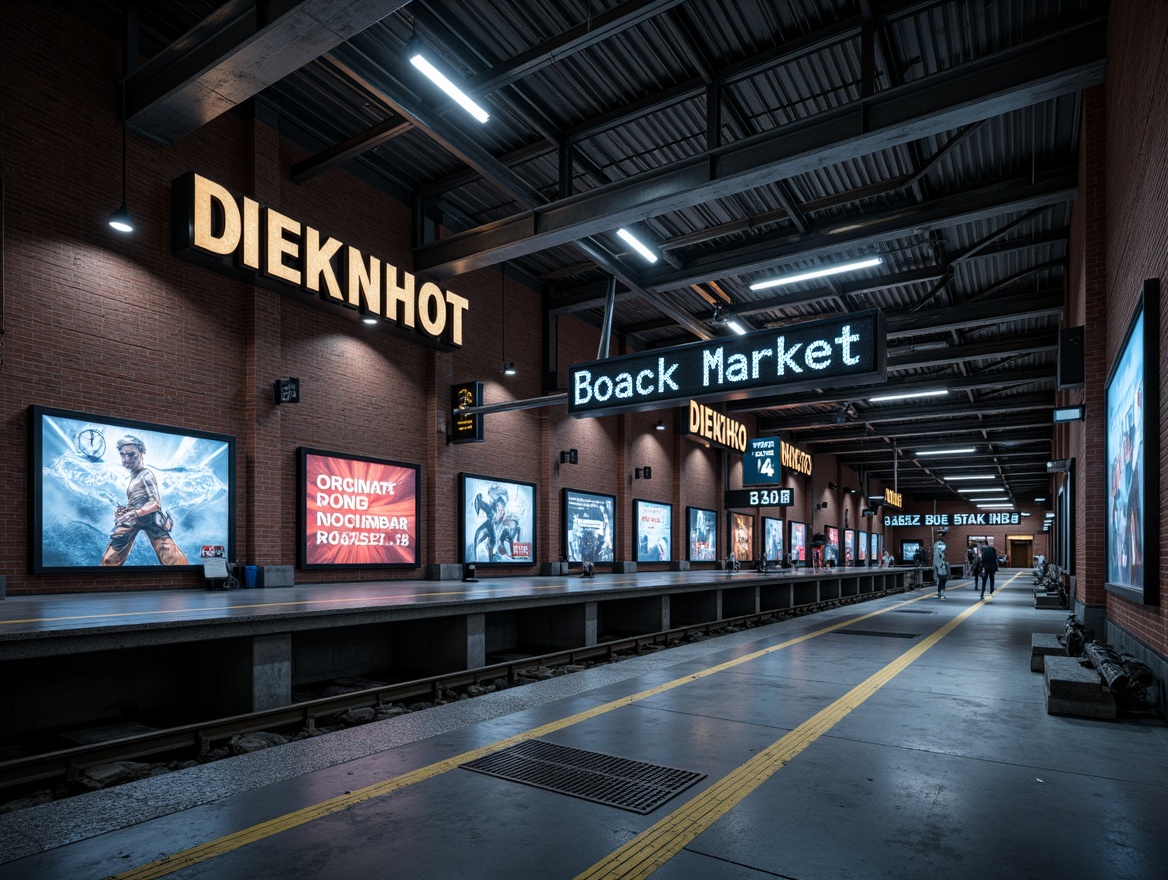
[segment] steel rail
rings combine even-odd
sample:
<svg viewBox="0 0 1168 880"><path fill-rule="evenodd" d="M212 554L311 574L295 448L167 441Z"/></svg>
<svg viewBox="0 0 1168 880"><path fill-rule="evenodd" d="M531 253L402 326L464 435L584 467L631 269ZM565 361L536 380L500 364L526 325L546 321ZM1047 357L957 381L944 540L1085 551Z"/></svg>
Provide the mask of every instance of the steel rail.
<svg viewBox="0 0 1168 880"><path fill-rule="evenodd" d="M718 629L768 618L777 620L814 613L845 603L874 599L910 590L908 584L904 587L756 612L639 635L466 670L324 697L276 708L160 730L101 743L90 744L0 762L0 792L48 780L74 780L86 769L103 764L186 750L198 755L206 755L214 744L237 735L298 724L311 731L315 729L317 720L353 710L421 697L439 698L446 689L473 685L505 676L511 685L527 669L568 664L601 656L611 660L619 653L704 632L708 636Z"/></svg>

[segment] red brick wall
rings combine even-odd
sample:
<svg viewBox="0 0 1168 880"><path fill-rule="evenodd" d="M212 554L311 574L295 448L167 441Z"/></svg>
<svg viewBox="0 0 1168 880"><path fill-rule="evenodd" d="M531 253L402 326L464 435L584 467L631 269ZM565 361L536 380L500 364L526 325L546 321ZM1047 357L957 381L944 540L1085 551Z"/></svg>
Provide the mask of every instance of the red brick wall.
<svg viewBox="0 0 1168 880"><path fill-rule="evenodd" d="M1168 128L1168 5L1154 0L1129 0L1112 4L1109 15L1106 120L1106 281L1105 312L1107 365L1114 364L1145 278L1160 278L1162 304L1159 339L1168 339L1168 310L1162 305L1168 282ZM1161 586L1161 605L1146 607L1106 593L1107 617L1163 655L1168 654L1168 590ZM1147 403L1158 410L1161 433L1160 461L1146 463L1147 467L1159 467L1161 487L1168 486L1168 446L1163 439L1163 430L1168 427L1168 360L1162 351L1147 354L1151 364L1159 364L1160 400ZM1164 582L1164 558L1168 545L1168 530L1161 526L1159 548L1145 548L1146 576ZM1087 499L1101 508L1105 487L1100 453L1097 468L1087 474ZM1165 521L1165 496L1162 490L1158 499L1150 499L1144 514ZM1098 391L1099 406L1103 405L1102 390Z"/></svg>

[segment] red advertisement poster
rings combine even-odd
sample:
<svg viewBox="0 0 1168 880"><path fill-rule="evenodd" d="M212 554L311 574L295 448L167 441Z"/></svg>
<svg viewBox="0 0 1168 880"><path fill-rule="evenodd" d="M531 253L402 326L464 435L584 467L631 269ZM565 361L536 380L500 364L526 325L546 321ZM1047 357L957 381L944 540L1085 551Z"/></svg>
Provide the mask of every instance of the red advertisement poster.
<svg viewBox="0 0 1168 880"><path fill-rule="evenodd" d="M303 452L304 528L303 565L308 566L342 565L417 566L417 467L412 465L309 451Z"/></svg>

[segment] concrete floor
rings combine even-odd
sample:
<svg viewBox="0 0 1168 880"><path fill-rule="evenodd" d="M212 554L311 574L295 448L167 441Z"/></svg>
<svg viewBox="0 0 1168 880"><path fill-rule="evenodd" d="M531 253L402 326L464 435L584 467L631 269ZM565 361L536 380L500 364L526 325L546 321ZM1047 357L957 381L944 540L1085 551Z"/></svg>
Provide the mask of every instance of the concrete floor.
<svg viewBox="0 0 1168 880"><path fill-rule="evenodd" d="M928 589L800 618L62 802L0 817L0 878L94 877L541 878L603 877L718 878L1141 878L1168 878L1168 726L1160 719L1101 721L1052 716L1045 712L1042 676L1029 670L1031 632L1060 632L1066 611L1033 609L1029 573L1004 572L993 600L983 602L959 579L942 602ZM480 749L529 732L538 739L707 774L703 780L646 816L456 768Z"/></svg>

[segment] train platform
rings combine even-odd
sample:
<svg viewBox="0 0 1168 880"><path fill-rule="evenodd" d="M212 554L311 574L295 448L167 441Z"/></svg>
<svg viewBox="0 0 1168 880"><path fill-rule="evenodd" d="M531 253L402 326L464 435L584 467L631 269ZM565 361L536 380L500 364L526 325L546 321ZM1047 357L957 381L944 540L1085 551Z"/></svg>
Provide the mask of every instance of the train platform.
<svg viewBox="0 0 1168 880"><path fill-rule="evenodd" d="M994 596L981 600L963 579L952 582L943 601L930 588L880 597L275 748L0 816L0 876L6 878L255 878L287 876L441 878L917 878L1160 878L1168 869L1168 723L1150 716L1106 721L1047 714L1041 674L1030 671L1032 633L1060 633L1066 611L1034 608L1029 572L1004 571Z"/></svg>

